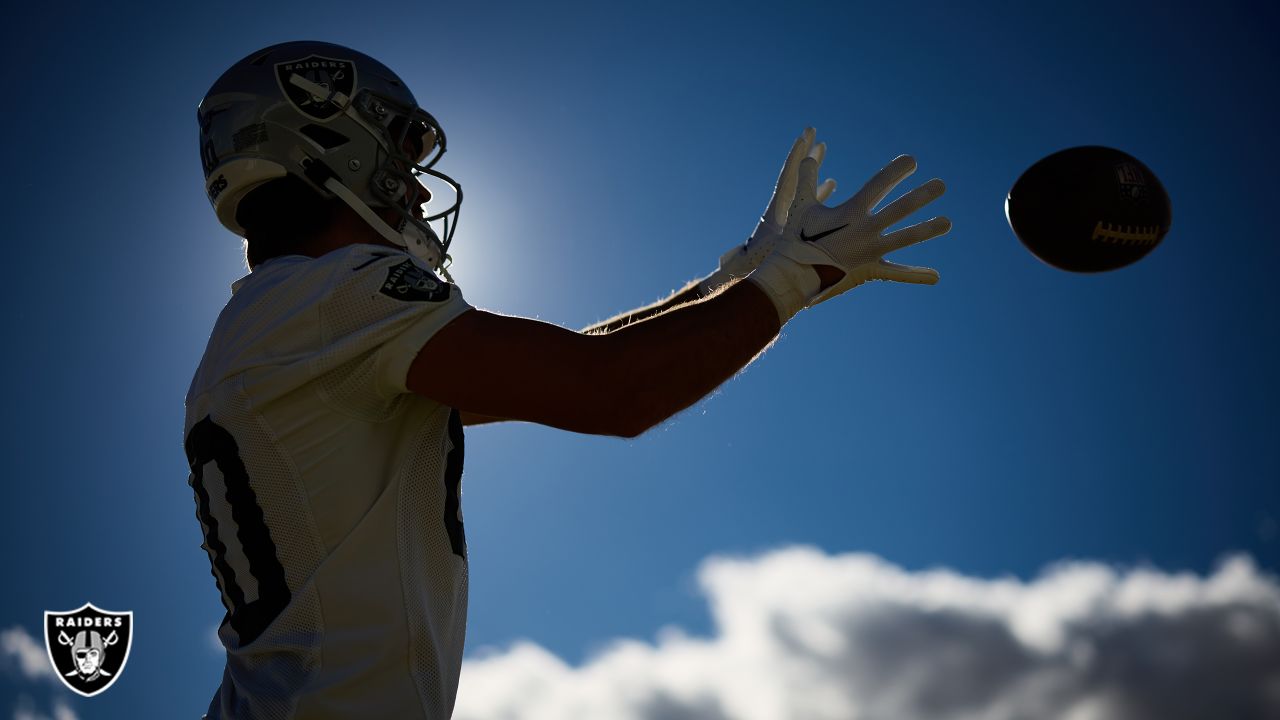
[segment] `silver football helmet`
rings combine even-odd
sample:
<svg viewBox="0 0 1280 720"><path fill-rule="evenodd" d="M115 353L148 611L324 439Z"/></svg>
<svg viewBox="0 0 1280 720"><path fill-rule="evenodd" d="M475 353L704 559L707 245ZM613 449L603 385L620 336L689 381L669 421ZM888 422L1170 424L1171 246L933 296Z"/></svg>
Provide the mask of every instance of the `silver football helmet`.
<svg viewBox="0 0 1280 720"><path fill-rule="evenodd" d="M304 41L279 44L257 51L231 66L212 86L197 109L206 192L221 224L239 236L246 232L236 219L239 203L251 190L270 180L292 173L324 197L341 199L382 236L428 263L432 269L444 270L462 199L460 185L433 167L446 150L446 138L436 119L419 107L411 92L395 73L371 57L342 46L322 42ZM400 220L389 225L373 208L394 208ZM445 198L433 197L427 181L441 193Z"/></svg>

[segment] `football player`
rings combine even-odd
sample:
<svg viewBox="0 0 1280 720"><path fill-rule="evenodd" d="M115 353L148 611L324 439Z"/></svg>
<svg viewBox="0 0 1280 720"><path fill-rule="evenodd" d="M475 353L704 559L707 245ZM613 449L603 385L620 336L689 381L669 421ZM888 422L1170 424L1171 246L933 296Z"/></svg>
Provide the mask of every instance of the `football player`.
<svg viewBox="0 0 1280 720"><path fill-rule="evenodd" d="M937 273L883 260L893 250L940 235L951 226L941 217L887 232L944 192L942 182L932 179L876 211L875 206L916 167L907 155L893 160L849 200L832 208L822 204L835 185L816 181L825 149L807 129L791 148L764 216L749 240L724 254L716 271L664 302L620 316L584 332L474 309L447 275L447 264L462 198L460 185L435 167L447 148L445 132L390 69L360 52L321 42L291 42L265 48L236 63L215 82L197 109L206 190L220 224L244 238L250 273L233 284L231 298L217 320L186 399L185 446L204 546L227 613L218 632L228 654L222 681L208 709L209 718L445 718L452 712L461 662L467 605L467 552L460 499L465 425L507 419L540 423L574 432L633 437L695 403L760 353L794 314L872 279L932 284Z"/></svg>

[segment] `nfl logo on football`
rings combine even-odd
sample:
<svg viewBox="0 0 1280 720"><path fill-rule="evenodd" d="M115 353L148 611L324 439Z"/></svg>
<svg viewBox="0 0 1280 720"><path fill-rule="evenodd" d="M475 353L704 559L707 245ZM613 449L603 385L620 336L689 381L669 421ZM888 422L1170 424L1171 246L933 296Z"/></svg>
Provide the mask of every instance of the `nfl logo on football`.
<svg viewBox="0 0 1280 720"><path fill-rule="evenodd" d="M132 637L132 611L116 612L105 611L87 603L79 609L63 612L45 611L45 633L46 647L52 664L63 683L74 692L86 697L92 697L105 691L118 679L128 659Z"/></svg>
<svg viewBox="0 0 1280 720"><path fill-rule="evenodd" d="M1127 162L1116 165L1115 169L1120 190L1123 197L1135 199L1142 198L1146 192L1146 184L1144 176L1140 168L1136 164Z"/></svg>

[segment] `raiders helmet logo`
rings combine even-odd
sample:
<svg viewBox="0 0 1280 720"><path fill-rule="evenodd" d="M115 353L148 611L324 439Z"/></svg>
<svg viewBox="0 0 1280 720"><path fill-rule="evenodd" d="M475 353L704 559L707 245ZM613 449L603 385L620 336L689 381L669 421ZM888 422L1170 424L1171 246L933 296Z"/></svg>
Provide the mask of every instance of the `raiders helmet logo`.
<svg viewBox="0 0 1280 720"><path fill-rule="evenodd" d="M449 298L450 285L442 282L430 272L420 267L410 260L405 261L389 269L387 277L380 289L381 293L396 300L437 302Z"/></svg>
<svg viewBox="0 0 1280 720"><path fill-rule="evenodd" d="M313 55L303 58L275 64L277 82L283 95L302 113L317 120L324 121L329 120L342 110L338 97L351 98L356 82L356 69L353 61ZM295 74L310 82L312 89L305 89L291 80ZM325 95L315 94L316 87L324 91Z"/></svg>
<svg viewBox="0 0 1280 720"><path fill-rule="evenodd" d="M46 647L52 664L63 683L71 690L85 697L92 697L106 690L118 679L128 659L132 636L132 612L111 612L98 609L89 603L78 609L65 612L45 611L45 633Z"/></svg>

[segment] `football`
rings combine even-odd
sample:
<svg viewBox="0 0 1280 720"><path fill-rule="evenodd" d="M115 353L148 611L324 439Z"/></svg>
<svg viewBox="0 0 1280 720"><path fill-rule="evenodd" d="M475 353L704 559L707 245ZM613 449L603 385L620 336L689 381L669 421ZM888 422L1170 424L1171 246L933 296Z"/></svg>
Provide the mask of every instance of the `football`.
<svg viewBox="0 0 1280 720"><path fill-rule="evenodd" d="M1091 273L1114 270L1139 260L1161 243L1171 224L1171 203L1165 189L1150 168L1126 152L1103 146L1083 146L1066 149L1045 157L1026 170L1011 187L1005 202L1006 217L1013 231L1027 249L1048 265L1071 272Z"/></svg>

